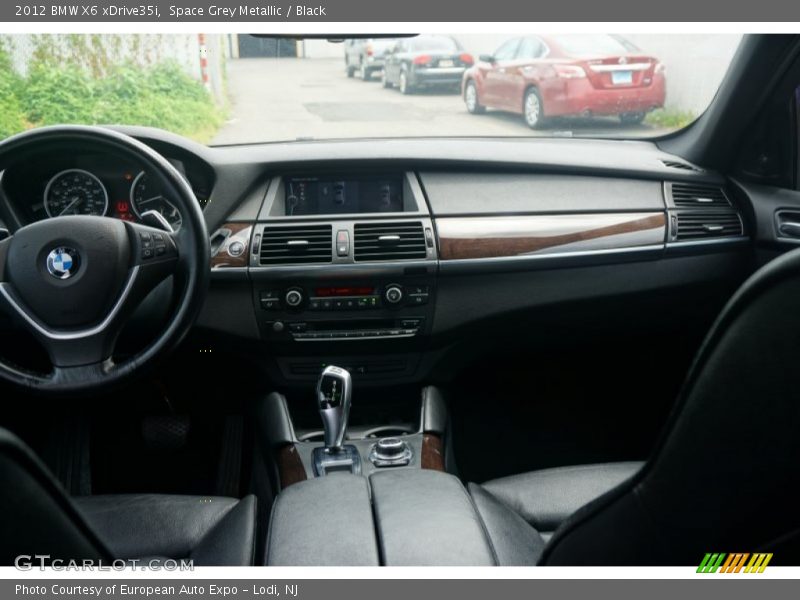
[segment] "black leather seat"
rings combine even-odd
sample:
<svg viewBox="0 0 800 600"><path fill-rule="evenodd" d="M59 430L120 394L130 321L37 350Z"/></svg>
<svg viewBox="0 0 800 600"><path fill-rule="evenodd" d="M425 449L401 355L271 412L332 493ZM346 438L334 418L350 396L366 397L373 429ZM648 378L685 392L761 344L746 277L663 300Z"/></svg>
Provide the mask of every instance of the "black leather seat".
<svg viewBox="0 0 800 600"><path fill-rule="evenodd" d="M748 279L727 304L701 346L663 434L652 456L634 475L582 507L563 522L546 545L532 525L546 529L555 524L565 511L546 507L557 497L531 487L548 479L540 473L487 484L470 488L502 564L591 565L698 565L706 552L774 552L773 564L800 565L800 512L797 508L800 485L800 381L797 376L800 356L800 250L795 250L772 261ZM578 477L558 484L558 495L569 501L569 509L582 500L581 494L591 487ZM537 514L554 516L537 522ZM583 490L572 499L574 489Z"/></svg>
<svg viewBox="0 0 800 600"><path fill-rule="evenodd" d="M555 530L569 517L579 509L633 476L645 464L642 462L622 462L614 463L584 465L547 469L497 479L480 484L484 490L513 510L538 532L544 540L549 540Z"/></svg>
<svg viewBox="0 0 800 600"><path fill-rule="evenodd" d="M18 555L49 555L50 559L73 560L91 559L109 562L115 559L131 560L190 559L198 566L246 566L254 563L256 522L256 503L253 495L240 500L230 498L157 495L91 496L70 499L31 451L9 431L0 430L0 565L12 565Z"/></svg>

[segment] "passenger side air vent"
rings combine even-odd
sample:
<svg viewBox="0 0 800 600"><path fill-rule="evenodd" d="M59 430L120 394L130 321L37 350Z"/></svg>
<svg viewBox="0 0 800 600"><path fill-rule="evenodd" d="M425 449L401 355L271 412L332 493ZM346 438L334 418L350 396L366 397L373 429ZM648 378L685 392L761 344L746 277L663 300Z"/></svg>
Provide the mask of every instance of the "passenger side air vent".
<svg viewBox="0 0 800 600"><path fill-rule="evenodd" d="M264 228L260 249L260 265L323 263L330 263L332 259L332 225L299 225L297 226L269 226Z"/></svg>
<svg viewBox="0 0 800 600"><path fill-rule="evenodd" d="M678 183L667 183L667 192L672 199L674 205L678 208L690 207L695 208L722 207L729 207L731 204L722 188L718 186L702 184Z"/></svg>
<svg viewBox="0 0 800 600"><path fill-rule="evenodd" d="M703 240L713 238L737 237L743 235L743 226L740 216L735 212L730 211L722 212L683 211L673 215L673 240L681 241Z"/></svg>
<svg viewBox="0 0 800 600"><path fill-rule="evenodd" d="M374 223L355 223L354 228L354 261L379 261L417 259L426 259L426 245L422 222L376 222Z"/></svg>
<svg viewBox="0 0 800 600"><path fill-rule="evenodd" d="M697 172L702 172L702 169L693 165L683 162L671 160L661 160L662 164L667 167L682 170Z"/></svg>

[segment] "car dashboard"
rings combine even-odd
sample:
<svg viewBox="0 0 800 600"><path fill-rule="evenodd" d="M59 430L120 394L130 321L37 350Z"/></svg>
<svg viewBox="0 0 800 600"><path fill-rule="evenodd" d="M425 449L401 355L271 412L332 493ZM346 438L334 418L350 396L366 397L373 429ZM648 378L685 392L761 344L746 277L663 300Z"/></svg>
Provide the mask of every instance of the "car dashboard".
<svg viewBox="0 0 800 600"><path fill-rule="evenodd" d="M211 288L197 330L214 343L227 344L267 370L279 385L307 386L327 363L347 367L363 384L390 385L428 381L437 371L436 366L456 355L465 365L480 339L483 352L495 337L545 345L572 330L568 310L554 323L531 322L530 317L555 306L607 302L619 313L618 297L662 294L717 282L729 290L746 276L742 254L750 252L754 218L745 192L726 179L658 149L654 143L588 140L371 140L285 143L208 148L162 131L140 128L120 128L167 156L187 178L204 210L211 243ZM68 209L75 193L58 178L82 176L84 188L99 181L109 193L104 215L138 220L147 200L154 197L157 210L175 222L168 199L142 185L141 169L93 153L66 156L62 153L23 164L3 174L0 217L11 229ZM668 306L645 318L669 322Z"/></svg>

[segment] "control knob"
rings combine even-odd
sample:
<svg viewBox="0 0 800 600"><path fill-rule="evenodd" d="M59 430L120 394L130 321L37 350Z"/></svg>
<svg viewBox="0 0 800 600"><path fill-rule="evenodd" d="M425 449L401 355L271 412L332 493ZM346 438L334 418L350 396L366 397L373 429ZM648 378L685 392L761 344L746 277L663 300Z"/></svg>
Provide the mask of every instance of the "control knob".
<svg viewBox="0 0 800 600"><path fill-rule="evenodd" d="M286 305L292 308L296 308L300 306L303 302L304 298L302 290L296 288L292 288L287 291L285 297L285 301Z"/></svg>
<svg viewBox="0 0 800 600"><path fill-rule="evenodd" d="M413 454L411 447L407 442L397 437L382 438L375 444L371 447L369 458L372 463L377 467L403 466L408 465L411 461Z"/></svg>
<svg viewBox="0 0 800 600"><path fill-rule="evenodd" d="M388 286L385 291L384 296L386 302L392 305L397 305L402 301L404 296L402 288L399 286L394 284Z"/></svg>

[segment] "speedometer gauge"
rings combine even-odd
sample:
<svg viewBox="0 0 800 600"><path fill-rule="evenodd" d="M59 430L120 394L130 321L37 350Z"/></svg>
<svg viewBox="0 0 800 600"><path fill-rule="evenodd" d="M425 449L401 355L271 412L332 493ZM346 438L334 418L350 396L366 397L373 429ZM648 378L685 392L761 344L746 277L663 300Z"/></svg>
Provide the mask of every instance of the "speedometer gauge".
<svg viewBox="0 0 800 600"><path fill-rule="evenodd" d="M70 169L61 172L52 177L45 188L44 197L44 208L49 217L54 217L70 215L94 215L101 216L106 214L108 207L108 193L101 181L93 174L87 171L79 169Z"/></svg>
<svg viewBox="0 0 800 600"><path fill-rule="evenodd" d="M169 223L175 232L179 229L182 223L182 216L178 209L168 200L162 195L160 190L150 179L143 170L135 179L132 184L130 194L131 204L136 215L141 219L143 214L149 211L155 211L161 214Z"/></svg>

